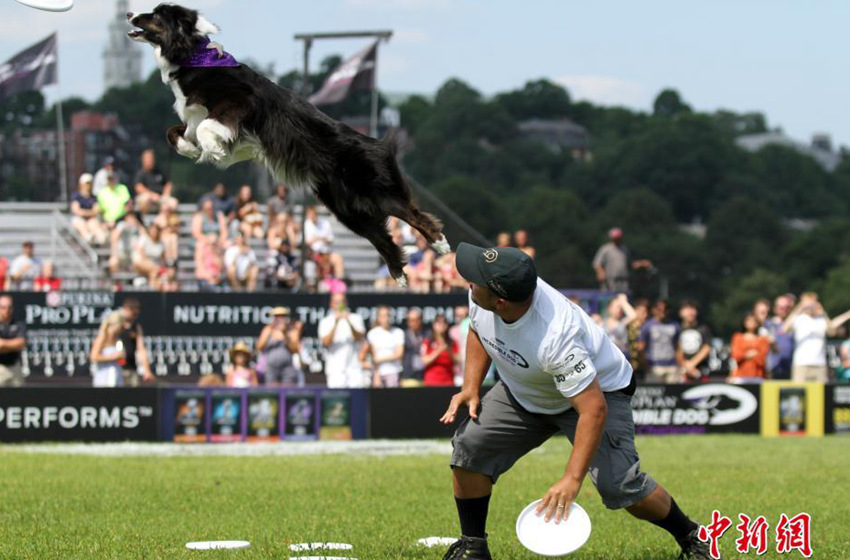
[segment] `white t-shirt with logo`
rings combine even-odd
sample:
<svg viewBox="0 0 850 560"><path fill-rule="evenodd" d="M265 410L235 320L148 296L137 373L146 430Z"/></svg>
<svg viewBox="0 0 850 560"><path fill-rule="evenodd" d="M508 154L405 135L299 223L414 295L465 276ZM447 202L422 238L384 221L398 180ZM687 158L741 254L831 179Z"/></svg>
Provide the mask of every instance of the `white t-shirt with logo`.
<svg viewBox="0 0 850 560"><path fill-rule="evenodd" d="M485 349L497 368L502 381L522 407L533 413L558 414L572 408L567 398L577 396L596 378L603 392L610 392L626 388L631 381L632 369L624 355L613 343L603 330L583 310L541 279L538 279L532 305L520 319L509 325L493 313L480 307L473 302L470 294L470 310L471 328L476 331Z"/></svg>
<svg viewBox="0 0 850 560"><path fill-rule="evenodd" d="M349 312L348 320L340 320L336 327L331 344L327 348L325 360L325 371L328 386L333 388L342 387L356 388L363 386L364 382L353 332L352 327L359 333L365 333L365 327L362 319L358 314ZM336 320L335 313L331 312L319 322L318 332L319 338L324 338L333 330Z"/></svg>
<svg viewBox="0 0 850 560"><path fill-rule="evenodd" d="M794 319L792 326L794 335L795 345L793 356L793 365L808 366L823 366L827 365L826 356L826 342L828 327L826 317L813 317L807 314L801 314Z"/></svg>
<svg viewBox="0 0 850 560"><path fill-rule="evenodd" d="M367 339L372 348L373 354L376 358L383 359L391 356L398 350L399 346L403 347L404 343L404 334L402 330L398 328L392 327L388 330L381 327L375 327L368 332ZM379 363L376 369L381 376L400 374L403 368L402 363L402 358L396 360Z"/></svg>

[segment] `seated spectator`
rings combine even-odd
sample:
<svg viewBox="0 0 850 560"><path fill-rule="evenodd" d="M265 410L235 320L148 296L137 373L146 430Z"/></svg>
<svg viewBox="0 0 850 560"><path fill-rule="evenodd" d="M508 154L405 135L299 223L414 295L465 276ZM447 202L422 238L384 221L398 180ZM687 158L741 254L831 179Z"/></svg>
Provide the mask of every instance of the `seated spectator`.
<svg viewBox="0 0 850 560"><path fill-rule="evenodd" d="M276 217L281 214L292 215L292 208L288 200L288 194L287 187L283 182L276 184L275 194L268 199L267 204L267 218L270 224L273 223Z"/></svg>
<svg viewBox="0 0 850 560"><path fill-rule="evenodd" d="M281 239L276 249L270 249L266 262L267 271L266 276L266 285L269 288L286 289L294 289L299 285L301 272L299 259L294 254L291 245L286 239Z"/></svg>
<svg viewBox="0 0 850 560"><path fill-rule="evenodd" d="M258 385L257 373L250 366L252 355L250 348L243 342L239 340L229 352L231 364L226 374L226 387L239 388L254 387Z"/></svg>
<svg viewBox="0 0 850 560"><path fill-rule="evenodd" d="M324 218L319 218L316 206L310 206L306 209L305 216L306 220L303 229L303 233L307 247L312 251L313 255L327 255L326 259L332 268L334 278L344 278L344 266L342 256L332 251L332 245L334 238L330 221Z"/></svg>
<svg viewBox="0 0 850 560"><path fill-rule="evenodd" d="M161 231L158 225L153 224L146 230L142 229L136 239L132 256L132 264L134 271L144 277L152 290L160 290L160 281L165 265L165 247L161 239Z"/></svg>
<svg viewBox="0 0 850 560"><path fill-rule="evenodd" d="M731 356L737 365L730 375L730 381L736 382L766 379L766 361L770 346L770 339L758 333L760 325L757 316L753 313L748 313L744 319L742 332L733 334L731 345Z"/></svg>
<svg viewBox="0 0 850 560"><path fill-rule="evenodd" d="M530 245L528 234L525 230L517 230L514 234L514 246L524 252L533 259L536 255L536 251L534 247Z"/></svg>
<svg viewBox="0 0 850 560"><path fill-rule="evenodd" d="M254 200L251 187L248 185L243 185L239 191L236 200L236 220L238 220L238 231L244 236L249 239L253 237L260 239L264 238L263 219L259 204Z"/></svg>
<svg viewBox="0 0 850 560"><path fill-rule="evenodd" d="M510 232L500 232L497 236L496 247L510 247L512 241Z"/></svg>
<svg viewBox="0 0 850 560"><path fill-rule="evenodd" d="M105 245L107 234L105 227L100 223L98 202L92 194L92 174L85 173L79 178L78 190L71 198L71 223L73 227L88 244Z"/></svg>
<svg viewBox="0 0 850 560"><path fill-rule="evenodd" d="M280 245L281 241L285 240L292 246L296 245L298 238L298 229L290 215L285 212L279 212L270 220L270 224L266 238L268 248L275 251Z"/></svg>
<svg viewBox="0 0 850 560"><path fill-rule="evenodd" d="M221 212L215 212L213 200L205 199L201 203L201 207L194 215L192 219L191 229L192 235L197 245L200 241L204 240L220 249L226 248L229 244L228 237L228 230L225 217Z"/></svg>
<svg viewBox="0 0 850 560"><path fill-rule="evenodd" d="M182 225L180 217L171 206L163 206L152 223L160 228L160 238L165 248L164 257L166 263L173 264L177 262L179 257L179 236Z"/></svg>
<svg viewBox="0 0 850 560"><path fill-rule="evenodd" d="M423 385L425 367L422 358L421 349L426 337L422 316L422 312L418 309L410 309L407 314L406 321L406 328L404 331L404 350L402 362L403 366L402 379L401 385L404 387L415 387Z"/></svg>
<svg viewBox="0 0 850 560"><path fill-rule="evenodd" d="M204 201L208 199L213 202L214 210L215 214L220 213L224 215L225 219L228 223L234 219L236 215L236 204L234 198L227 194L225 183L218 182L212 191L202 196L198 203L199 208L202 206Z"/></svg>
<svg viewBox="0 0 850 560"><path fill-rule="evenodd" d="M636 301L634 306L635 314L635 319L627 326L628 342L628 354L630 363L637 377L642 380L645 374L646 370L645 354L641 351L640 337L642 328L649 316L649 304L648 300L641 298Z"/></svg>
<svg viewBox="0 0 850 560"><path fill-rule="evenodd" d="M236 291L241 291L245 290L252 292L256 290L259 268L256 255L249 245L245 237L240 235L236 239L235 244L226 250L224 256L224 263L227 277L231 287Z"/></svg>
<svg viewBox="0 0 850 560"><path fill-rule="evenodd" d="M390 217L387 223L387 228L392 238L398 233L398 245L402 247L404 253L415 251L416 235L415 230L407 223L395 217Z"/></svg>
<svg viewBox="0 0 850 560"><path fill-rule="evenodd" d="M34 291L40 291L44 292L57 291L61 289L62 280L55 275L55 271L53 263L51 261L45 260L42 265L40 275L35 278L33 287Z"/></svg>
<svg viewBox="0 0 850 560"><path fill-rule="evenodd" d="M322 252L314 255L314 260L316 265L317 283L316 289L321 293L334 293L339 292L346 293L348 286L341 276L345 270L339 268L342 264L341 259L337 260L334 258L340 256L330 253Z"/></svg>
<svg viewBox="0 0 850 560"><path fill-rule="evenodd" d="M424 340L421 350L421 355L424 366L424 386L454 386L454 371L455 363L459 361L459 347L450 339L448 321L444 315L437 315L432 324L432 334Z"/></svg>
<svg viewBox="0 0 850 560"><path fill-rule="evenodd" d="M603 327L611 340L623 353L628 359L629 351L628 327L636 318L636 312L629 302L626 294L619 294L608 303L606 316L603 321Z"/></svg>
<svg viewBox="0 0 850 560"><path fill-rule="evenodd" d="M374 285L375 289L381 291L388 289L393 289L397 287L397 283L390 273L386 263L381 259ZM392 239L395 244L400 246L402 244L403 238L401 231L397 228L394 230L390 230Z"/></svg>
<svg viewBox="0 0 850 560"><path fill-rule="evenodd" d="M371 350L372 363L374 368L372 386L376 388L380 387L389 388L398 387L402 370L402 360L404 352L404 334L402 330L393 326L391 322L390 309L384 305L377 309L376 324L366 335Z"/></svg>
<svg viewBox="0 0 850 560"><path fill-rule="evenodd" d="M176 209L178 205L178 200L172 196L173 187L171 182L156 166L155 153L151 148L143 152L141 158L142 164L134 179L135 207L142 214L152 213L164 205L169 205Z"/></svg>
<svg viewBox="0 0 850 560"><path fill-rule="evenodd" d="M9 263L7 257L0 257L0 291L4 291L7 290L8 274Z"/></svg>
<svg viewBox="0 0 850 560"><path fill-rule="evenodd" d="M30 241L25 241L22 245L22 253L14 258L9 267L9 276L12 288L22 290L31 290L33 287L33 282L40 272L42 264L40 259L34 255L34 244Z"/></svg>
<svg viewBox="0 0 850 560"><path fill-rule="evenodd" d="M129 212L133 211L133 200L126 185L122 184L116 182L115 174L111 172L107 172L106 177L107 182L105 187L100 190L97 198L99 211L102 217L103 222L107 229L114 232L116 226L124 217Z"/></svg>
<svg viewBox="0 0 850 560"><path fill-rule="evenodd" d="M144 228L137 214L132 212L125 215L123 219L117 224L111 236L111 242L109 262L108 264L110 273L114 275L120 272L129 270L132 264L135 251L135 246L141 233Z"/></svg>
<svg viewBox="0 0 850 560"><path fill-rule="evenodd" d="M108 183L107 178L108 174L115 173L114 164L115 161L113 156L107 156L104 160L100 169L94 174L92 185L92 195L97 197L101 189L105 187Z"/></svg>
<svg viewBox="0 0 850 560"><path fill-rule="evenodd" d="M652 318L647 321L641 329L640 342L640 350L645 354L649 370L647 381L655 383L680 383L684 380L678 369L676 359L676 351L680 329L679 325L667 318L668 310L667 301L659 300L652 306Z"/></svg>
<svg viewBox="0 0 850 560"><path fill-rule="evenodd" d="M222 281L223 263L217 247L207 239L202 238L202 240L196 243L195 260L195 275L201 291L219 291L221 287Z"/></svg>
<svg viewBox="0 0 850 560"><path fill-rule="evenodd" d="M434 281L434 266L436 258L436 254L423 236L418 234L416 244L416 251L409 256L408 260L409 270L409 282L411 291L419 293L429 293L432 289L432 284Z"/></svg>
<svg viewBox="0 0 850 560"><path fill-rule="evenodd" d="M454 291L463 291L467 290L469 285L467 281L460 276L456 266L456 254L453 252L440 256L435 259L435 274L434 291L438 293L448 293Z"/></svg>
<svg viewBox="0 0 850 560"><path fill-rule="evenodd" d="M110 314L94 340L91 348L89 358L94 370L92 375L94 387L120 387L124 385L123 366L127 359L127 354L122 341L125 326L123 317L118 310Z"/></svg>
<svg viewBox="0 0 850 560"><path fill-rule="evenodd" d="M699 321L699 311L698 304L691 300L687 300L682 303L680 310L681 329L679 334L677 348L677 360L682 378L687 381L696 380L707 381L710 373L709 363L712 335L710 328L705 324Z"/></svg>
<svg viewBox="0 0 850 560"><path fill-rule="evenodd" d="M159 291L164 292L178 292L182 290L178 279L178 274L177 267L173 264L164 267L160 276Z"/></svg>

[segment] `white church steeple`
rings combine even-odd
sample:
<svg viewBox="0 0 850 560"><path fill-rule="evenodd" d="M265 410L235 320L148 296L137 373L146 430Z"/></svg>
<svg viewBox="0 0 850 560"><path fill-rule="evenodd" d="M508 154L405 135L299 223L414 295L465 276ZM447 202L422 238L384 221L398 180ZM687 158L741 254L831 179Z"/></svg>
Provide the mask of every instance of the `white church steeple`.
<svg viewBox="0 0 850 560"><path fill-rule="evenodd" d="M127 33L132 27L126 22L126 15L129 10L128 0L116 0L117 13L109 25L108 42L103 52L104 68L104 90L114 87L127 87L133 83L141 81L141 58L143 54L138 44L127 37Z"/></svg>

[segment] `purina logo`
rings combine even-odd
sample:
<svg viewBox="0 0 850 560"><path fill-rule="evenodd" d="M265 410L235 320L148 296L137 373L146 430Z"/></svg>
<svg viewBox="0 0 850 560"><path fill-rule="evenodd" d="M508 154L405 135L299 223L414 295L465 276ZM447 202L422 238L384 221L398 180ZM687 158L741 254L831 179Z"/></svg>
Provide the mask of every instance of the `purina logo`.
<svg viewBox="0 0 850 560"><path fill-rule="evenodd" d="M498 251L495 249L485 249L482 254L484 259L487 263L492 263L496 261L498 257Z"/></svg>

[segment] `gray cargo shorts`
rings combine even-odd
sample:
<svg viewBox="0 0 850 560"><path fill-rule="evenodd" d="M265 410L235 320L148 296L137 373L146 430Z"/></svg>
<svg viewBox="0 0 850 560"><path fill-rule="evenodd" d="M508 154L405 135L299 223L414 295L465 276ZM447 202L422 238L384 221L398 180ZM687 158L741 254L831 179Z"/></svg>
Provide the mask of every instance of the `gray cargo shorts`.
<svg viewBox="0 0 850 560"><path fill-rule="evenodd" d="M518 404L503 383L499 382L483 397L477 420L467 419L462 422L452 439L453 451L450 465L489 476L495 483L500 475L510 469L517 460L559 432L564 433L573 443L578 419L578 413L572 409L558 415L531 414ZM629 395L621 392L605 393L608 409L605 426L600 445L589 469L591 479L607 508L618 509L636 504L651 493L658 484L649 476L640 470L640 460L634 443L634 427Z"/></svg>

